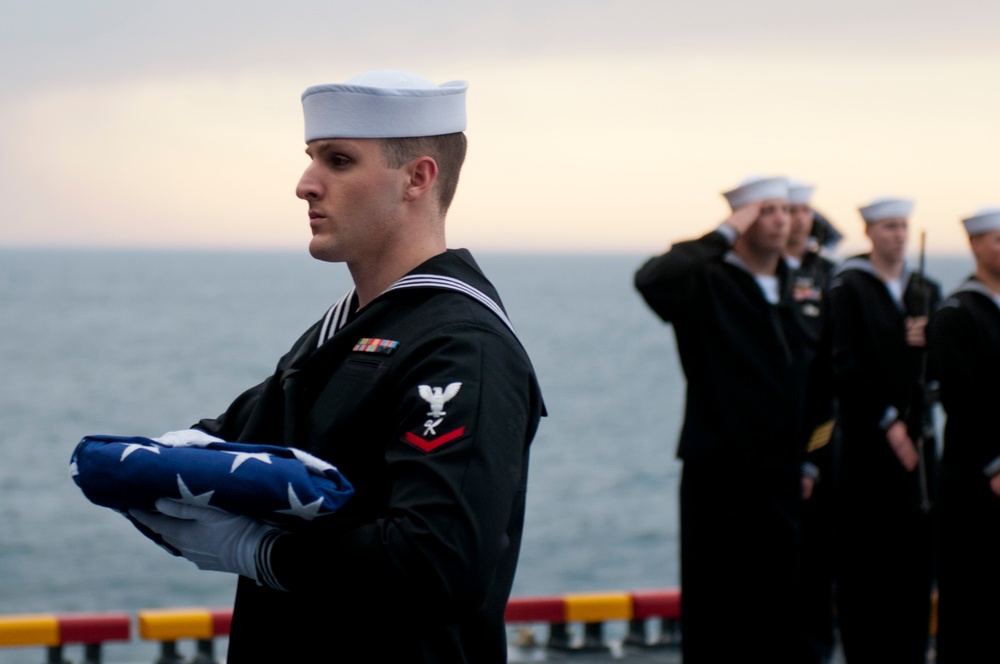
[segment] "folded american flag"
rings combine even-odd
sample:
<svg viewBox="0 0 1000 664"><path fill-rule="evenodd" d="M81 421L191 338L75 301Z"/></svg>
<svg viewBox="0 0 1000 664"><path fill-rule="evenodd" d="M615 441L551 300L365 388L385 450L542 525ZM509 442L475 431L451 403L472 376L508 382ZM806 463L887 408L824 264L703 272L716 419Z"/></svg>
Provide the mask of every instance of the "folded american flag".
<svg viewBox="0 0 1000 664"><path fill-rule="evenodd" d="M335 466L298 449L278 446L225 442L198 431L172 432L158 439L104 435L85 436L78 444L71 457L70 475L91 502L127 514L130 508L155 511L154 502L160 498L170 498L186 503L212 507L280 526L310 521L336 511L353 496L353 487Z"/></svg>

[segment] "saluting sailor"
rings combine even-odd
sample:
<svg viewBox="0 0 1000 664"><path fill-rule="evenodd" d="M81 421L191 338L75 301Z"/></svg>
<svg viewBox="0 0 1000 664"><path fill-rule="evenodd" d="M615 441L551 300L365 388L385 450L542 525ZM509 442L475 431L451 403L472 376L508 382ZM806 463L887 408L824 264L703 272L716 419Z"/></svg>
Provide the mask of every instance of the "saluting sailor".
<svg viewBox="0 0 1000 664"><path fill-rule="evenodd" d="M733 212L720 226L700 238L676 243L666 253L649 259L635 274L635 285L653 311L673 327L687 383L685 417L676 454L684 462L680 490L681 610L682 647L685 664L732 662L744 660L748 643L767 662L793 663L803 661L797 573L802 502L802 466L812 419L808 409L813 389L808 379L818 346L798 306L788 298L790 269L782 258L789 231L787 180L783 177L751 178L724 194Z"/></svg>
<svg viewBox="0 0 1000 664"><path fill-rule="evenodd" d="M937 466L933 430L927 426L932 413L921 379L924 363L926 323L941 295L937 282L908 268L905 258L913 200L896 197L879 197L859 208L871 251L848 259L838 266L829 288L833 362L842 439L836 504L838 533L837 610L843 648L847 662L887 662L924 664L927 654L932 584L932 501Z"/></svg>
<svg viewBox="0 0 1000 664"><path fill-rule="evenodd" d="M937 664L1000 661L1000 644L995 633L1000 621L1000 576L996 573L1000 550L1000 438L995 414L1000 402L1000 217L1000 207L984 208L962 220L975 261L975 272L938 307L927 332L931 376L940 384L940 399L946 415L941 463L939 560L938 569L938 615L936 643Z"/></svg>
<svg viewBox="0 0 1000 664"><path fill-rule="evenodd" d="M193 426L224 440L292 445L335 465L353 485L355 494L339 512L294 529L277 529L241 516L221 523L195 508L173 517L146 513L145 523L185 556L202 560L206 550L217 553L215 568L240 574L227 663L338 661L484 663L506 661L505 609L515 572L523 524L529 446L544 410L534 371L495 290L467 250L446 249L445 216L456 189L466 150L466 82L435 83L403 71L370 71L342 83L314 86L303 92L307 165L295 192L307 204L311 255L319 260L346 263L355 286L292 346L271 377L242 394L220 415Z"/></svg>

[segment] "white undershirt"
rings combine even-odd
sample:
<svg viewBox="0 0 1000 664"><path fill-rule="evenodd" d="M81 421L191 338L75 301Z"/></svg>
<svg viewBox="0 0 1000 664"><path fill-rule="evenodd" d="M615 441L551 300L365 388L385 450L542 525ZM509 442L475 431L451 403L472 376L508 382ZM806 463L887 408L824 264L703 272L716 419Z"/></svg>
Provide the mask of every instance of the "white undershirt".
<svg viewBox="0 0 1000 664"><path fill-rule="evenodd" d="M773 275L755 275L755 279L762 290L766 300L772 304L776 304L780 301L779 282L778 276Z"/></svg>
<svg viewBox="0 0 1000 664"><path fill-rule="evenodd" d="M902 305L903 284L901 279L897 278L884 282L887 288L894 301L899 305Z"/></svg>

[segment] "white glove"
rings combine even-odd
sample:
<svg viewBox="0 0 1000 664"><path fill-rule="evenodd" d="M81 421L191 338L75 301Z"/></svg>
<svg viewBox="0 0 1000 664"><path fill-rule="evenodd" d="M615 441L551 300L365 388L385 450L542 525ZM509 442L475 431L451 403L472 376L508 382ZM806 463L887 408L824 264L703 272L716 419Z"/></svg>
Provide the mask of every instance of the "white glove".
<svg viewBox="0 0 1000 664"><path fill-rule="evenodd" d="M211 435L201 430L193 429L170 431L157 438L152 438L154 441L166 446L174 447L189 446L203 447L209 443L214 442L225 442L221 439Z"/></svg>
<svg viewBox="0 0 1000 664"><path fill-rule="evenodd" d="M160 498L154 503L159 513L133 509L129 511L130 516L161 536L165 542L177 550L200 569L236 573L258 581L258 572L256 562L257 549L267 534L278 529L244 516L232 514L215 508L186 504L170 499Z"/></svg>

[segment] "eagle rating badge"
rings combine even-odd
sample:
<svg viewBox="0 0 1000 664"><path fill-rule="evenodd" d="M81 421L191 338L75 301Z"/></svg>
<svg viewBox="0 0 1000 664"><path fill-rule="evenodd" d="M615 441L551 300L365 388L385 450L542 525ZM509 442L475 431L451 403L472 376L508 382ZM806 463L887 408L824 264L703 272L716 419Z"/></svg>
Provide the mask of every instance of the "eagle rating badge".
<svg viewBox="0 0 1000 664"><path fill-rule="evenodd" d="M441 426L447 413L444 409L446 403L455 397L461 389L461 382L453 382L444 387L421 385L417 388L419 396L428 403L429 407L427 414L428 419L424 422L422 435L418 435L412 432L407 432L404 437L405 441L425 452L430 452L444 444L460 437L465 433L464 425L448 432L439 434L437 429Z"/></svg>

